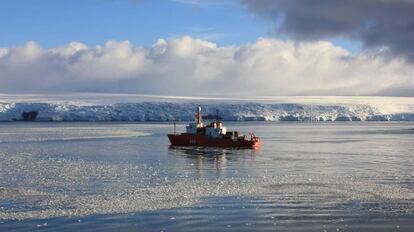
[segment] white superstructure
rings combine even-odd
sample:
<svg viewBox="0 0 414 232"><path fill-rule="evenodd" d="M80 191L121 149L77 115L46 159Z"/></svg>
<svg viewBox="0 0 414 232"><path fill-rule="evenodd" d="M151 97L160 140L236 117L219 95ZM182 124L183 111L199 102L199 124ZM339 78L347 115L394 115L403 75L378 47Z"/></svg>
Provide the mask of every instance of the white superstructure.
<svg viewBox="0 0 414 232"><path fill-rule="evenodd" d="M221 122L214 122L207 126L206 127L206 135L213 138L221 138L223 134L224 135L225 135L227 130L223 125Z"/></svg>
<svg viewBox="0 0 414 232"><path fill-rule="evenodd" d="M206 126L203 125L201 113L201 107L198 107L197 110L196 118L196 122L192 122L187 126L186 127L186 132L190 134L201 134L206 135L211 138L221 138L226 134L227 130L219 120L217 115L217 117L215 121Z"/></svg>

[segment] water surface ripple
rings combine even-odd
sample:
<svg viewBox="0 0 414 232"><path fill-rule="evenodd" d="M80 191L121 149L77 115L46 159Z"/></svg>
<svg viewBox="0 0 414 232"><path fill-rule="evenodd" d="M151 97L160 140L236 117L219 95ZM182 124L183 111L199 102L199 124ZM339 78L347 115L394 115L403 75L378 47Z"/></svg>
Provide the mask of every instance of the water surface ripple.
<svg viewBox="0 0 414 232"><path fill-rule="evenodd" d="M256 150L170 147L165 134L171 132L172 126L165 123L0 123L0 230L29 231L35 230L50 231L94 231L195 231L253 231L414 231L414 142L414 123L366 122L340 123L296 123L234 122L226 126L245 132L254 130L263 140L263 148ZM181 130L184 125L177 125Z"/></svg>

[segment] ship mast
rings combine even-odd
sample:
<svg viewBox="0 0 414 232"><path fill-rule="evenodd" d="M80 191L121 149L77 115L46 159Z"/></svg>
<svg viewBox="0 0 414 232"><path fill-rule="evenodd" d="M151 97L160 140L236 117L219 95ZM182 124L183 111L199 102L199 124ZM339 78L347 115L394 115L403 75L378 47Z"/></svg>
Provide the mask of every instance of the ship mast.
<svg viewBox="0 0 414 232"><path fill-rule="evenodd" d="M196 119L197 121L197 126L200 127L201 127L202 119L201 111L201 107L199 106L197 109Z"/></svg>

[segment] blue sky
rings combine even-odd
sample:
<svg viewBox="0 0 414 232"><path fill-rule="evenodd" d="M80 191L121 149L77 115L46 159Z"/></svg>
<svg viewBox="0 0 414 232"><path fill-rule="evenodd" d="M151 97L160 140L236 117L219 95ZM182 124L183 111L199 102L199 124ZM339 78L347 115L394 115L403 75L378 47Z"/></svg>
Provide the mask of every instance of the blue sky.
<svg viewBox="0 0 414 232"><path fill-rule="evenodd" d="M187 35L215 42L220 45L241 44L255 41L258 37L270 35L271 25L267 22L263 21L248 13L244 7L231 1L223 3L215 2L204 4L194 4L189 1L157 0L135 2L131 0L89 0L67 1L45 0L34 1L20 0L2 1L0 9L0 47L9 47L33 41L44 47L52 47L68 43L72 41L79 41L88 45L101 44L111 39L118 40L128 40L135 44L147 46L152 44L159 38L169 39Z"/></svg>
<svg viewBox="0 0 414 232"><path fill-rule="evenodd" d="M135 44L148 47L160 38L171 39L186 35L215 42L219 45L238 45L255 42L259 37L270 37L274 36L272 23L261 19L247 11L246 7L234 1L219 1L209 0L205 1L193 0L153 0L149 1L127 0L82 0L66 1L44 0L33 1L21 0L3 1L0 8L0 47L11 47L33 41L46 48L62 45L74 41L78 41L91 46L104 43L108 40L128 40ZM358 44L347 40L337 39L332 41L354 52L359 49Z"/></svg>

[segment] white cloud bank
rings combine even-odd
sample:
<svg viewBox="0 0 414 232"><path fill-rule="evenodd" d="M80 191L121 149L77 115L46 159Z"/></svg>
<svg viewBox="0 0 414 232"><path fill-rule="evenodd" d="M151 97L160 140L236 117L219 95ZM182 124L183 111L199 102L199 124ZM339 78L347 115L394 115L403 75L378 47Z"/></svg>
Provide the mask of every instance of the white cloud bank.
<svg viewBox="0 0 414 232"><path fill-rule="evenodd" d="M343 95L398 95L414 96L414 67L400 58L391 60L379 54L365 53L353 54L342 48L327 42L298 43L273 39L258 39L255 43L238 46L225 46L219 47L213 43L188 37L184 37L167 41L160 38L151 48L137 47L127 41L108 41L104 46L88 47L82 43L74 42L61 47L46 49L42 48L34 42L29 42L22 47L0 48L0 92L14 93L23 92L57 92L62 91L139 93L174 95Z"/></svg>

